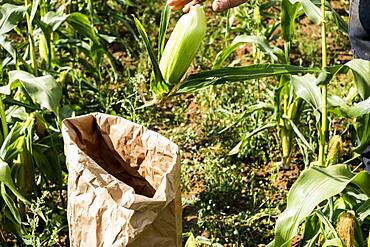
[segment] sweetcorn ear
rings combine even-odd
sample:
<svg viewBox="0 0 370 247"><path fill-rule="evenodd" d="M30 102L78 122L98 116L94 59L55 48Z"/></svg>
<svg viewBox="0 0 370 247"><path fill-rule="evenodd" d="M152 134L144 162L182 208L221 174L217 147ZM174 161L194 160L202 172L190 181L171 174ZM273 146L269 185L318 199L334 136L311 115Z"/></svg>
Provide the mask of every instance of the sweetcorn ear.
<svg viewBox="0 0 370 247"><path fill-rule="evenodd" d="M161 58L159 66L163 76L163 79L171 86L178 84L189 67L199 48L202 40L204 38L206 31L206 19L203 7L196 5L191 8L189 12L181 17L177 23L166 45Z"/></svg>
<svg viewBox="0 0 370 247"><path fill-rule="evenodd" d="M40 56L42 60L42 61L47 63L48 61L48 50L47 41L44 34L40 34L39 45L39 50Z"/></svg>

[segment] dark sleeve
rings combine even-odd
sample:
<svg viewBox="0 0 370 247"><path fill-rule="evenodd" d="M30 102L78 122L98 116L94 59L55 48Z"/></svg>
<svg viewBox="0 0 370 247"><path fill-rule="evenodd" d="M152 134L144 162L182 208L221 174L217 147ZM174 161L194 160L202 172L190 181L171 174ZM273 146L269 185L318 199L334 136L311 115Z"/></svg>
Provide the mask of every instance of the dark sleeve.
<svg viewBox="0 0 370 247"><path fill-rule="evenodd" d="M353 53L355 57L370 60L370 0L351 0L350 12L349 31L349 36Z"/></svg>

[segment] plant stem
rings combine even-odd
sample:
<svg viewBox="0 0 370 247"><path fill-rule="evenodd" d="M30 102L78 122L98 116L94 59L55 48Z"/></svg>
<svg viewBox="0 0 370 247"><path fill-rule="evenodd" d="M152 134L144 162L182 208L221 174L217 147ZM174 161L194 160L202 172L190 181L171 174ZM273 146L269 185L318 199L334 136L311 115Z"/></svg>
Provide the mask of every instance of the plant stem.
<svg viewBox="0 0 370 247"><path fill-rule="evenodd" d="M0 98L0 115L1 121L3 132L3 138L5 139L7 137L8 133L8 126L6 120L5 108L3 102L1 95Z"/></svg>
<svg viewBox="0 0 370 247"><path fill-rule="evenodd" d="M28 33L28 36L30 48L30 55L33 71L35 76L37 76L38 71L37 64L36 56L35 47L33 39L33 29L31 20L29 15L27 11L26 13L26 17ZM25 5L27 6L29 5L29 1L27 0L25 0Z"/></svg>
<svg viewBox="0 0 370 247"><path fill-rule="evenodd" d="M285 42L284 43L284 50L285 60L286 64L290 64L290 57L291 45L291 41L287 41Z"/></svg>
<svg viewBox="0 0 370 247"><path fill-rule="evenodd" d="M320 136L319 155L319 165L322 166L324 165L325 155L325 149L327 133L328 129L327 116L327 85L325 84L326 85L321 85L322 101L322 113L321 132ZM322 21L321 30L322 54L322 69L325 69L327 65L327 54L326 33L326 28L325 7L325 0L321 0L321 10L322 18L321 23Z"/></svg>

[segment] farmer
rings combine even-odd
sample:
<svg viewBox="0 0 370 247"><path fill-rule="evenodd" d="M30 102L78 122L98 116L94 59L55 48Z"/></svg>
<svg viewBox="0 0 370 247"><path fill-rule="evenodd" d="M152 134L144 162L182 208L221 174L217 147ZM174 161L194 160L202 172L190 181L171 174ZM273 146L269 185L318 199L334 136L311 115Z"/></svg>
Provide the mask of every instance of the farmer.
<svg viewBox="0 0 370 247"><path fill-rule="evenodd" d="M350 10L349 32L349 36L354 57L363 59L370 60L370 0L352 0ZM370 146L362 153L362 160L366 167L366 171L370 174Z"/></svg>
<svg viewBox="0 0 370 247"><path fill-rule="evenodd" d="M352 0L350 8L349 35L351 45L354 57L363 59L370 60L370 0ZM214 0L212 5L212 9L216 12L224 11L230 8L235 7L247 1L248 0ZM184 13L190 11L190 7L204 1L202 0L167 0L167 4L174 10L177 10L183 8ZM362 159L367 171L370 173L370 145L362 155Z"/></svg>

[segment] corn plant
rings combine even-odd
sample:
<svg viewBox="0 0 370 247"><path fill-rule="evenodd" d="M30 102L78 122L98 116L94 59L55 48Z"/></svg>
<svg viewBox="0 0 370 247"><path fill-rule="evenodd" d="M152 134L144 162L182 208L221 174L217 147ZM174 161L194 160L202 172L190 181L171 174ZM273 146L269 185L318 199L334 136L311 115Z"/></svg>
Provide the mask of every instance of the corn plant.
<svg viewBox="0 0 370 247"><path fill-rule="evenodd" d="M325 246L329 245L342 246L360 246L364 245L361 225L366 225L367 213L363 213L365 208L368 208L370 175L365 171L354 173L344 164L331 165L331 151L327 155L328 149L327 141L329 136L328 123L328 108L337 108L348 117L360 117L368 113L367 100L354 105L350 105L338 97L333 97L342 103L338 104L328 101L327 85L333 77L341 68L328 68L326 37L326 3L322 0L321 5L322 67L322 71L317 78L311 75L293 77L293 86L298 96L314 107L318 114L319 140L319 158L317 162L317 166L313 165L302 173L289 192L288 197L287 209L280 215L276 224L275 239L270 245L277 246L290 246L293 238L299 234L301 238L301 244L305 246L313 246L317 244ZM351 68L354 74L360 93L364 86L368 84L367 79L370 72L368 68L368 61L354 60L344 65ZM355 201L351 197L351 193L355 189L357 194L364 196L362 200ZM299 230L300 224L304 221L301 232ZM325 166L330 164L327 168L319 168Z"/></svg>
<svg viewBox="0 0 370 247"><path fill-rule="evenodd" d="M0 4L0 82L0 117L1 121L0 142L0 184L1 188L0 203L0 245L6 244L10 236L16 238L20 244L44 246L56 245L55 234L66 231L65 204L65 181L66 169L63 152L63 145L60 129L62 120L82 110L78 104L89 102L90 110L99 109L104 111L111 107L100 88L106 87L105 81L117 82L116 62L108 50L108 45L114 41L124 45L124 40L100 33L94 25L98 20L94 12L99 11L115 12L105 3L100 5L92 1L72 1L64 2L39 0L35 1L8 1ZM48 200L45 206L37 206L39 198L45 198L45 194L56 197L60 206L53 206ZM131 19L121 15L110 15L112 19L122 21L133 34ZM49 218L56 213L64 216L61 218ZM66 92L68 87L72 90L77 96ZM53 234L52 239L46 239L49 234Z"/></svg>
<svg viewBox="0 0 370 247"><path fill-rule="evenodd" d="M151 80L150 87L155 97L153 103L159 102L164 98L171 96L177 89L181 83L183 77L195 56L206 33L206 19L204 11L200 5L196 5L191 8L189 13L182 16L178 21L169 39L165 46L165 36L170 16L170 10L168 6L165 7L162 14L160 30L158 40L159 48L156 57L147 35L145 29L138 19L134 17L137 28L143 40L153 66L154 74L154 78Z"/></svg>

